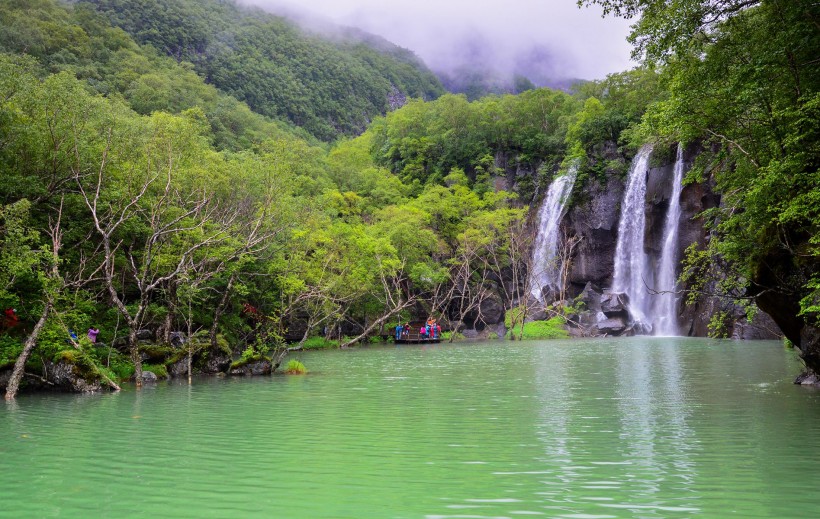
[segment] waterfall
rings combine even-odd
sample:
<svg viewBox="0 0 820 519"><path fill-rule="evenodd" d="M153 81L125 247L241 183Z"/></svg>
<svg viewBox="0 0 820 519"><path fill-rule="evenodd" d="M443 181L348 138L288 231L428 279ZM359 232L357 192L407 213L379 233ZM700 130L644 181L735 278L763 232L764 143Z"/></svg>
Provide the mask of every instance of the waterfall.
<svg viewBox="0 0 820 519"><path fill-rule="evenodd" d="M652 145L644 145L633 160L629 172L621 207L614 267L613 285L612 292L625 293L629 296L629 309L637 330L649 331L651 324L648 318L649 295L646 286L653 286L653 278L647 255L644 250L644 241L646 224L645 209L646 185L649 159L652 151Z"/></svg>
<svg viewBox="0 0 820 519"><path fill-rule="evenodd" d="M533 250L533 258L530 279L532 296L543 302L543 292L544 288L560 289L563 284L561 269L558 261L559 229L560 223L565 211L567 202L576 178L579 162L574 161L565 175L556 178L551 184L539 213L538 220L538 229Z"/></svg>
<svg viewBox="0 0 820 519"><path fill-rule="evenodd" d="M656 290L663 293L656 296L658 300L656 315L657 326L655 328L656 335L672 336L680 334L677 323L677 298L674 292L676 288L676 270L679 256L678 245L679 224L681 215L680 199L684 166L683 161L683 147L678 144L676 162L674 168L672 191L664 228L664 242L660 262Z"/></svg>

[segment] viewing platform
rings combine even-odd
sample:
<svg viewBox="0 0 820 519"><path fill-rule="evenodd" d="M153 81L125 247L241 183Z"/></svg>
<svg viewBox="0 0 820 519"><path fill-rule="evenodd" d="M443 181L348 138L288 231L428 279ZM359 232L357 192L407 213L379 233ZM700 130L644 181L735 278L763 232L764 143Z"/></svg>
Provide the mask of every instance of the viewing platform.
<svg viewBox="0 0 820 519"><path fill-rule="evenodd" d="M441 336L433 337L423 337L417 332L411 332L408 334L404 334L399 338L393 337L396 344L412 344L435 343L441 343Z"/></svg>

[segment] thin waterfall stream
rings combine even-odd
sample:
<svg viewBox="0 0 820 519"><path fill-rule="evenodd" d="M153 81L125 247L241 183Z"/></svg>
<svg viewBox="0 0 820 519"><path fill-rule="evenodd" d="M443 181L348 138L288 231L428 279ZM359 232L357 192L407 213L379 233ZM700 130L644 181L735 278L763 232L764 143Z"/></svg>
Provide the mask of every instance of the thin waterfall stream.
<svg viewBox="0 0 820 519"><path fill-rule="evenodd" d="M680 199L684 166L682 146L678 146L669 204L664 224L660 257L657 262L646 252L645 241L647 228L646 211L647 180L652 146L645 144L634 158L629 171L622 204L615 258L612 292L626 294L633 327L636 333L669 336L679 335L680 331L677 322L676 272L679 259L679 230L681 215Z"/></svg>
<svg viewBox="0 0 820 519"><path fill-rule="evenodd" d="M680 335L677 319L676 272L679 259L678 241L681 212L680 200L682 185L684 164L683 157L683 148L679 143L674 169L672 189L664 230L664 241L659 266L656 290L660 292L657 296L656 326L654 328L655 335L672 336Z"/></svg>
<svg viewBox="0 0 820 519"><path fill-rule="evenodd" d="M652 271L649 267L649 260L644 248L644 239L646 228L645 205L647 177L649 161L653 147L645 144L634 158L630 167L621 208L621 213L616 248L612 291L616 293L626 293L629 298L629 309L636 331L646 333L651 332L651 322L648 317L649 297L647 286L653 286L654 281Z"/></svg>
<svg viewBox="0 0 820 519"><path fill-rule="evenodd" d="M561 221L565 213L568 199L574 185L578 169L578 162L574 161L571 165L567 173L557 178L551 183L538 216L538 229L533 250L533 256L531 278L531 294L540 301L544 300L544 289L557 290L563 285L561 269L559 263L559 229Z"/></svg>

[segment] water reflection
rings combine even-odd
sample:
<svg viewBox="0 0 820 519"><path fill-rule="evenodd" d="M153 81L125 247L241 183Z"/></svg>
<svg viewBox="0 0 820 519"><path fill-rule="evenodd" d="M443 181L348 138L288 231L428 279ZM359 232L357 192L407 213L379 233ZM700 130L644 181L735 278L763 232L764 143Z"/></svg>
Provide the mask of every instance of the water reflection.
<svg viewBox="0 0 820 519"><path fill-rule="evenodd" d="M682 374L687 369L681 365L680 341L668 338L649 342L632 342L621 346L626 350L617 356L616 379L616 401L620 416L620 439L623 446L622 456L634 465L625 477L641 496L639 504L654 500L657 507L661 505L660 495L677 496L670 505L676 508L697 511L697 507L687 501L691 484L696 478L695 466L690 453L698 442L687 422L689 412L686 401L687 389L682 380Z"/></svg>
<svg viewBox="0 0 820 519"><path fill-rule="evenodd" d="M201 379L191 384L159 384L142 390L92 396L21 396L15 406L0 406L0 516L21 517L173 516L178 517L514 517L531 514L552 517L807 517L820 505L820 499L804 489L820 485L815 469L820 459L820 393L793 387L787 379L795 369L780 345L639 338L627 340L468 344L430 348L380 348L307 354L302 359L315 375L256 379Z"/></svg>
<svg viewBox="0 0 820 519"><path fill-rule="evenodd" d="M691 454L697 443L693 430L688 424L687 390L682 378L683 367L679 350L675 342L652 340L646 343L633 340L629 342L575 342L564 348L545 348L538 350L534 376L539 405L536 435L541 443L542 454L535 458L541 469L529 472L539 475L542 488L539 492L546 506L559 516L578 514L603 513L621 508L651 515L658 511L698 512L698 508L689 497L692 483L697 476ZM627 502L619 498L626 495L631 497Z"/></svg>

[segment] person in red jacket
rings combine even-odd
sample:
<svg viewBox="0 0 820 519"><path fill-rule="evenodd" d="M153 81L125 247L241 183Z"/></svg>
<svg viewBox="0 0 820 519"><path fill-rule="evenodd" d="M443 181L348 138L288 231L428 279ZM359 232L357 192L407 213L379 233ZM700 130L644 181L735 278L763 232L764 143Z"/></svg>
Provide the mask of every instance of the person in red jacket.
<svg viewBox="0 0 820 519"><path fill-rule="evenodd" d="M16 309L12 308L7 308L4 312L2 324L2 329L7 330L13 328L19 324L19 319L16 313Z"/></svg>

